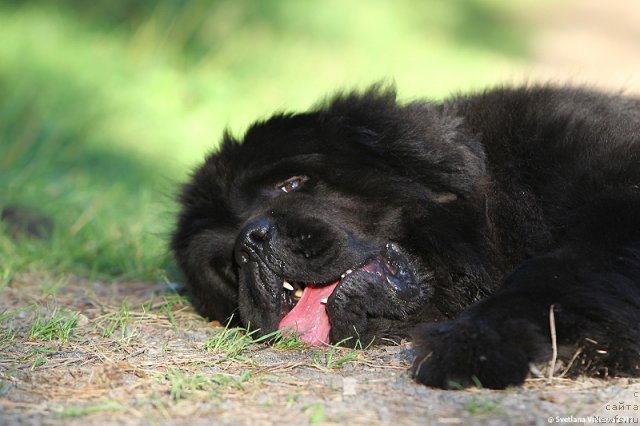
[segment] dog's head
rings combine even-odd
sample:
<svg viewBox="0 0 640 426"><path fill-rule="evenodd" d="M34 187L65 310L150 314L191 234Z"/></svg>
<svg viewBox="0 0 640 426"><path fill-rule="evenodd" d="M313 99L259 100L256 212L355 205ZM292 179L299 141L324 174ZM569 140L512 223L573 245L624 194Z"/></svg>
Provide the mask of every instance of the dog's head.
<svg viewBox="0 0 640 426"><path fill-rule="evenodd" d="M459 120L444 120L443 112L428 104L397 105L393 91L375 88L363 94L342 95L306 114L278 115L252 126L240 142L226 133L221 148L206 159L180 194L182 209L171 244L197 307L207 316L224 320L239 310L235 317L264 333L290 326L299 332L304 341L314 344L336 342L351 337L365 339L404 335L406 328L416 321L450 315L470 300L448 284L453 279L455 258L470 258L465 252L474 238L474 213L471 200L475 181L484 173L484 156L479 144L459 129Z"/></svg>

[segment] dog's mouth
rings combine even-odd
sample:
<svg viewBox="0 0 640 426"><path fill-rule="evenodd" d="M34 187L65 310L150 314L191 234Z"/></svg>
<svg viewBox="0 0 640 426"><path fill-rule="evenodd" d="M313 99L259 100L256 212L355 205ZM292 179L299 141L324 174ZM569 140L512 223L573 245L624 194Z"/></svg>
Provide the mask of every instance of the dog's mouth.
<svg viewBox="0 0 640 426"><path fill-rule="evenodd" d="M412 297L415 290L414 280L405 258L394 244L389 243L382 252L359 266L344 271L338 278L322 283L305 283L283 280L283 298L281 318L278 328L285 333L295 333L299 339L308 344L315 346L326 345L330 343L331 320L327 307L332 303L339 286L349 280L356 279L364 285L390 285L400 298Z"/></svg>

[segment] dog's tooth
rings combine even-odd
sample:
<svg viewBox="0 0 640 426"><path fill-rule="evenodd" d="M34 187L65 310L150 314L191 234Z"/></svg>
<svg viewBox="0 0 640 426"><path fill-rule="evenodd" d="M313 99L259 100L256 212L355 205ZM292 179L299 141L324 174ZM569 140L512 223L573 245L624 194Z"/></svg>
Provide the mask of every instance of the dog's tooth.
<svg viewBox="0 0 640 426"><path fill-rule="evenodd" d="M322 300L321 298L321 303L323 304L327 304L328 302L328 298L323 298Z"/></svg>
<svg viewBox="0 0 640 426"><path fill-rule="evenodd" d="M288 281L284 280L283 283L283 287L288 290L291 291L295 290L294 289L293 287Z"/></svg>
<svg viewBox="0 0 640 426"><path fill-rule="evenodd" d="M341 276L341 279L344 279L346 275L346 274L343 273Z"/></svg>
<svg viewBox="0 0 640 426"><path fill-rule="evenodd" d="M303 290L300 288L299 288L295 290L294 297L298 298L298 299L302 297L303 293Z"/></svg>

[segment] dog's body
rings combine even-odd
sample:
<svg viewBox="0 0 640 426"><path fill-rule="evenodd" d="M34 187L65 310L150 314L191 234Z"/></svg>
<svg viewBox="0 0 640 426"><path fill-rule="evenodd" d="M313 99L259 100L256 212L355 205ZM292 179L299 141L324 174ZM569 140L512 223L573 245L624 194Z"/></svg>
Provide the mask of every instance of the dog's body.
<svg viewBox="0 0 640 426"><path fill-rule="evenodd" d="M393 91L375 87L364 93L340 95L307 113L278 115L252 126L240 143L227 134L221 147L195 173L181 194L182 209L171 244L197 307L205 315L222 321L234 315L264 333L291 326L310 344L405 337L412 332L417 355L413 371L418 382L443 387L475 383L498 388L523 382L530 362L548 359L551 352L550 316L554 323L561 358L569 359L578 352L570 371L606 375L640 375L640 101L573 88L532 87L494 90L437 103L421 102L398 105Z"/></svg>

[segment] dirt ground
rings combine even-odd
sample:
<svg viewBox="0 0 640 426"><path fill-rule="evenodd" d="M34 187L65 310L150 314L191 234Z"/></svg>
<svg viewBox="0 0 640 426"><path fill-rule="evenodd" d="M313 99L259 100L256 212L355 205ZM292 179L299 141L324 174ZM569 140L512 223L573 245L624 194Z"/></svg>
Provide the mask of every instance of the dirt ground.
<svg viewBox="0 0 640 426"><path fill-rule="evenodd" d="M285 342L270 348L238 333L203 321L181 297L162 284L90 282L72 277L17 276L0 293L0 425L209 424L233 425L290 424L398 425L403 424L565 424L587 422L640 423L640 380L551 379L532 378L522 387L499 392L481 389L451 392L430 389L413 383L406 371L411 355L408 343L362 350L300 348ZM582 0L566 2L558 12L538 18L545 24L534 44L536 62L527 78L585 83L640 94L640 2L629 0Z"/></svg>
<svg viewBox="0 0 640 426"><path fill-rule="evenodd" d="M20 274L0 295L0 312L16 313L0 322L0 424L85 424L220 424L224 425L299 424L545 424L549 418L586 417L603 410L610 416L622 413L619 403L640 405L640 380L569 380L555 377L550 384L543 378L529 380L524 387L502 391L481 390L445 391L430 389L413 383L408 374L410 351L407 343L364 350L287 348L286 341L274 347L249 342L242 334L208 323L196 315L184 298L159 284L90 282L72 277L54 279Z"/></svg>

